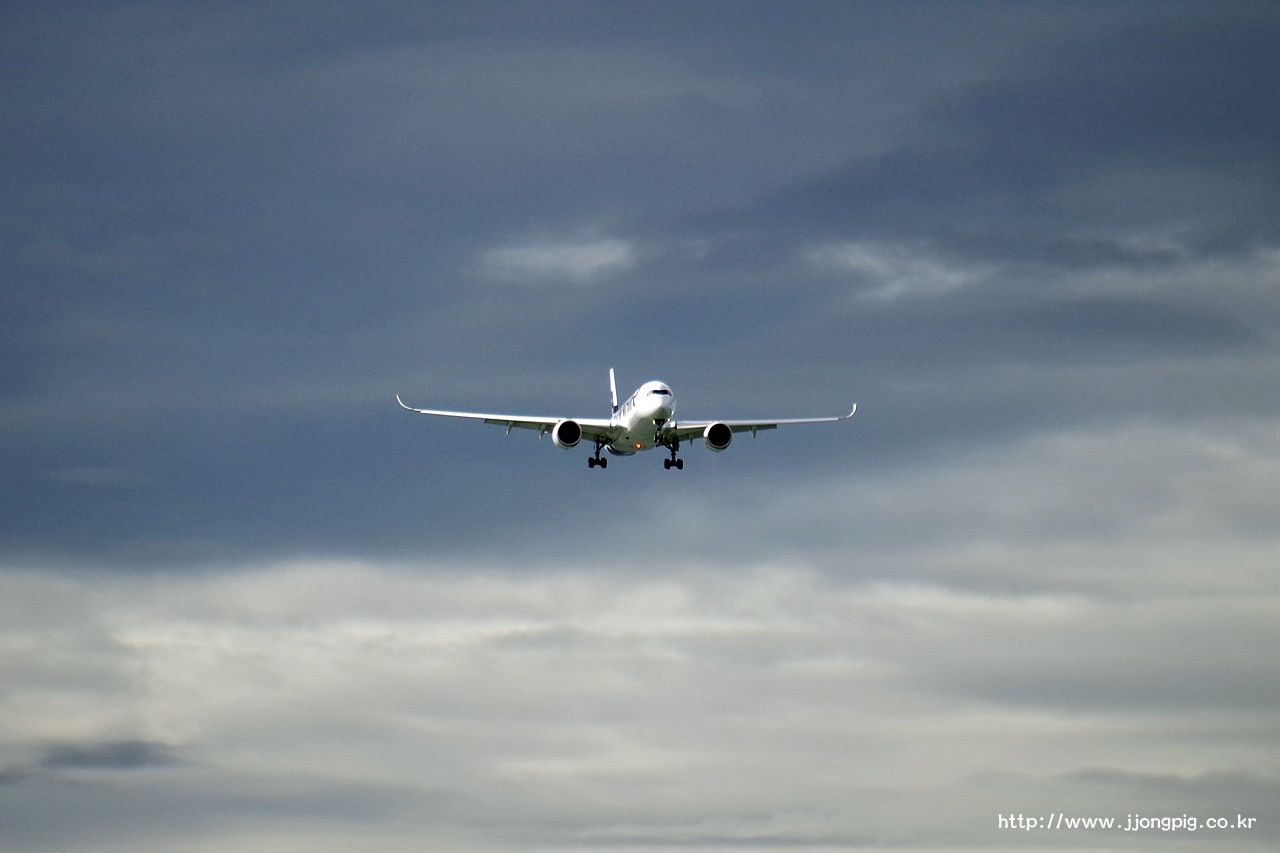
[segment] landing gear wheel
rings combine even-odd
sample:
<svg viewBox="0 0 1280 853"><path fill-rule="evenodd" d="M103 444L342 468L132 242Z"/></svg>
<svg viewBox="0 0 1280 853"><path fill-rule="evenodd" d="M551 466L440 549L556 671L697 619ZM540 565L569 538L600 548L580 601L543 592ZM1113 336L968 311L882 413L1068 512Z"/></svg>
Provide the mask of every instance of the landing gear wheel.
<svg viewBox="0 0 1280 853"><path fill-rule="evenodd" d="M600 458L598 462L599 467L606 468L608 460L605 458Z"/></svg>
<svg viewBox="0 0 1280 853"><path fill-rule="evenodd" d="M663 459L664 469L670 469L672 465L672 459Z"/></svg>
<svg viewBox="0 0 1280 853"><path fill-rule="evenodd" d="M677 458L674 462L675 468L682 470L684 466L682 459Z"/></svg>
<svg viewBox="0 0 1280 853"><path fill-rule="evenodd" d="M588 464L589 468L594 468L597 462L596 458L592 457L588 459Z"/></svg>

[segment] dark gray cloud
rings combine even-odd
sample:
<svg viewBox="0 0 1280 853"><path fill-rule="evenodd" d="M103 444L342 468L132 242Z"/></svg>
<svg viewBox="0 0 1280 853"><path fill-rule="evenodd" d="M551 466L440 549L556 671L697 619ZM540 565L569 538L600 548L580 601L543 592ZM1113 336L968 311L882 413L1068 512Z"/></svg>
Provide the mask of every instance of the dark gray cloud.
<svg viewBox="0 0 1280 853"><path fill-rule="evenodd" d="M1265 82L1276 61L1273 47L1280 33L1269 14L1210 20L1179 14L1035 46L994 75L922 105L916 130L902 137L903 144L879 157L863 159L832 176L781 196L769 213L815 226L878 234L923 234L1014 259L1027 254L1070 262L1063 239L1078 231L1101 239L1106 232L1170 229L1182 234L1192 248L1218 252L1275 242L1274 200L1277 184L1275 92ZM1082 244L1078 261L1090 260Z"/></svg>
<svg viewBox="0 0 1280 853"><path fill-rule="evenodd" d="M610 499L616 481L583 480L519 440L409 418L386 403L395 392L454 408L589 412L601 405L604 368L617 366L625 384L656 374L675 384L689 415L840 410L853 395L862 401L857 451L761 443L779 466L837 451L847 464L870 465L1033 430L1064 417L1127 417L1138 410L1255 411L1275 387L1255 378L1235 393L1206 375L1258 376L1276 336L1269 224L1276 178L1266 71L1276 23L1265 7L1034 8L930 6L927 19L860 8L742 16L656 6L609 14L572 4L498 15L464 5L376 10L123 5L10 13L9 137L5 400L8 543L21 552L171 560L259 550L436 546L499 520L519 531L561 523L541 510L540 490L585 489L584 503ZM625 262L581 266L603 245ZM957 422L947 415L976 397L984 404ZM1136 379L1111 395L1116 364Z"/></svg>
<svg viewBox="0 0 1280 853"><path fill-rule="evenodd" d="M53 744L45 747L40 766L49 769L103 769L126 770L169 765L175 763L177 759L166 745L143 741L128 740L91 744Z"/></svg>

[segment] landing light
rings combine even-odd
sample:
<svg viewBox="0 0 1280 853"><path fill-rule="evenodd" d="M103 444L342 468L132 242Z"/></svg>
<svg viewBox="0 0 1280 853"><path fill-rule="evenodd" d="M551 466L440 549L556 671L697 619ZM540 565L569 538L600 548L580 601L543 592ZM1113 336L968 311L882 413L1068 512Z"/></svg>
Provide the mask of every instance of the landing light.
<svg viewBox="0 0 1280 853"><path fill-rule="evenodd" d="M636 443L635 445L636 449L641 449L642 445L641 443Z"/></svg>

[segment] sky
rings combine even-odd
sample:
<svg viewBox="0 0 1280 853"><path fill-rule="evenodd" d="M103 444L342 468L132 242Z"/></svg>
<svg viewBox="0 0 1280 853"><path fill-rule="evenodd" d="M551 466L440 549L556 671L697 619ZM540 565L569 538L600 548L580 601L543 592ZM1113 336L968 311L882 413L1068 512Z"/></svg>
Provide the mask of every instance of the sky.
<svg viewBox="0 0 1280 853"><path fill-rule="evenodd" d="M0 9L0 587L0 835L12 853L566 851L1280 850L1280 12L1273 3L262 2L13 2ZM623 394L651 378L671 384L681 418L823 417L859 409L853 420L739 436L723 454L689 446L683 471L664 471L655 452L589 470L585 445L565 451L531 433L411 414L396 405L553 416L606 416L610 367ZM1025 826L1050 818L1114 818L1113 829Z"/></svg>

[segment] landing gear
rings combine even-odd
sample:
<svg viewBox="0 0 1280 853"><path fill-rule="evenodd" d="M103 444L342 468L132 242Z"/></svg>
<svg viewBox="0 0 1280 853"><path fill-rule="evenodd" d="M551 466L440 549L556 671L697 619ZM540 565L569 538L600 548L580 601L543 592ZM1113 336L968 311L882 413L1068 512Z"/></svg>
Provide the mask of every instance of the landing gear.
<svg viewBox="0 0 1280 853"><path fill-rule="evenodd" d="M659 438L658 443L662 444L668 448L671 454L670 458L664 460L664 468L669 470L673 467L679 470L684 469L683 460L677 457L677 453L679 446L679 439L677 438L669 442L664 441Z"/></svg>
<svg viewBox="0 0 1280 853"><path fill-rule="evenodd" d="M589 468L595 468L597 465L603 469L607 467L607 458L601 457L600 453L606 442L600 438L595 438L595 451L594 455L588 459L588 464Z"/></svg>

